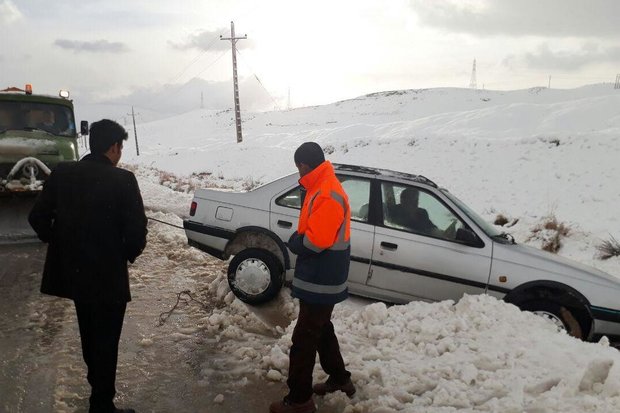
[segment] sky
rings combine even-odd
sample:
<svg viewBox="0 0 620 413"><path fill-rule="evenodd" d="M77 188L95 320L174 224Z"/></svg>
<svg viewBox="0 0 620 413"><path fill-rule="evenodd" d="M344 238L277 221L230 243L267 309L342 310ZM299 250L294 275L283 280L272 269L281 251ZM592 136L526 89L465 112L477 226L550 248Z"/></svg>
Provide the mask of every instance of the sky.
<svg viewBox="0 0 620 413"><path fill-rule="evenodd" d="M230 22L234 20L237 36L247 35L247 39L237 41L242 109L263 110L328 103L385 90L439 87L467 87L471 84L473 62L476 58L476 83L478 88L506 90L543 86L566 88L601 82L613 82L620 71L620 25L615 23L620 13L620 2L613 0L548 0L544 1L480 0L443 1L423 0L367 0L315 1L181 0L174 2L159 0L54 0L0 0L0 78L7 87L32 83L37 91L55 94L61 88L69 89L76 102L88 103L109 101L137 106L144 110L179 112L190 106L226 109L232 106L232 80L231 43L218 38L230 36ZM191 103L179 103L185 95L189 95Z"/></svg>

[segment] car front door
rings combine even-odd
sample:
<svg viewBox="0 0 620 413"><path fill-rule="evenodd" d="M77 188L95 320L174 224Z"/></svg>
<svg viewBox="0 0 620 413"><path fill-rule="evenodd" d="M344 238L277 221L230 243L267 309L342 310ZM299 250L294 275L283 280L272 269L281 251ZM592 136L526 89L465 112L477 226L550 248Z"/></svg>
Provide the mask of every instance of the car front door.
<svg viewBox="0 0 620 413"><path fill-rule="evenodd" d="M492 252L490 243L473 246L457 240L457 231L472 231L462 216L451 207L435 193L420 187L387 181L381 181L381 203L382 211L375 232L372 263L368 286L384 290L382 295L394 297L394 301L407 301L411 299L435 300L460 299L465 293L472 294L483 293L486 288L490 272Z"/></svg>

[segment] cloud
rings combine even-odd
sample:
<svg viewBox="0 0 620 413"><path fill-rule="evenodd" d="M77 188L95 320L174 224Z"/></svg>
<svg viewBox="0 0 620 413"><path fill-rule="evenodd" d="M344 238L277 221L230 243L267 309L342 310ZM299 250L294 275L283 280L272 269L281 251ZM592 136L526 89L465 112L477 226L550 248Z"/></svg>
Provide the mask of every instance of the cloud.
<svg viewBox="0 0 620 413"><path fill-rule="evenodd" d="M620 1L614 0L518 0L458 0L445 1L423 0L410 0L411 5L423 24L438 27L449 31L465 33L481 36L500 35L525 36L525 35L587 37L597 36L612 37L620 35L620 26L617 22L620 17Z"/></svg>
<svg viewBox="0 0 620 413"><path fill-rule="evenodd" d="M620 63L620 47L602 48L595 44L591 43L587 43L583 44L580 50L563 50L555 51L551 49L548 43L542 43L535 52L524 54L520 59L524 61L528 67L540 69L548 69L572 71L580 69L588 65L600 63ZM509 64L519 57L513 56L504 61Z"/></svg>
<svg viewBox="0 0 620 413"><path fill-rule="evenodd" d="M110 42L106 40L84 41L76 41L65 39L58 39L53 43L59 47L68 50L72 50L76 52L111 53L121 53L129 50L127 46L120 42Z"/></svg>
<svg viewBox="0 0 620 413"><path fill-rule="evenodd" d="M230 28L224 28L211 31L202 31L189 36L183 43L168 42L172 47L179 50L198 49L204 51L222 51L231 49L230 41L225 41L220 39L220 35L224 37L230 37ZM237 46L239 49L246 48L252 48L254 45L251 39L245 39L237 42ZM241 37L246 33L235 33L235 37Z"/></svg>
<svg viewBox="0 0 620 413"><path fill-rule="evenodd" d="M15 4L10 0L0 0L0 24L9 24L22 18L22 14Z"/></svg>

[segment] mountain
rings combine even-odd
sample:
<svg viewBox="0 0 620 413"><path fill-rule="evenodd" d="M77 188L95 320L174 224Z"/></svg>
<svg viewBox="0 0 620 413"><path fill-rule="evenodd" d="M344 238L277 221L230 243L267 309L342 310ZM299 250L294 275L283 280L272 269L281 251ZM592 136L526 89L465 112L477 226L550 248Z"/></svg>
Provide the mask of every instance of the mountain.
<svg viewBox="0 0 620 413"><path fill-rule="evenodd" d="M136 115L136 122L144 123L166 118L202 108L214 110L233 107L233 86L231 81L223 82L211 82L198 78L194 78L183 84L168 84L154 88L139 88L129 94L111 99L100 100L89 97L76 97L75 105L76 117L80 120L87 120L91 122L104 118L113 119L124 125L132 124L130 113L133 105ZM240 79L239 85L243 110L263 110L267 108L272 109L275 103L273 99L254 78Z"/></svg>

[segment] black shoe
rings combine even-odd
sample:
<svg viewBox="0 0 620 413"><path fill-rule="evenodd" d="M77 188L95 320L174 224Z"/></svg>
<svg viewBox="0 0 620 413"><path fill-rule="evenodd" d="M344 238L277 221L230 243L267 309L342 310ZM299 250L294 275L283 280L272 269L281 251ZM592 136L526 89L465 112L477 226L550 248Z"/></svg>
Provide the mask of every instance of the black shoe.
<svg viewBox="0 0 620 413"><path fill-rule="evenodd" d="M356 389L351 380L349 379L344 384L338 384L333 382L328 379L325 383L318 383L313 386L313 392L318 395L322 396L328 393L332 393L338 391L343 391L350 399L356 391Z"/></svg>

